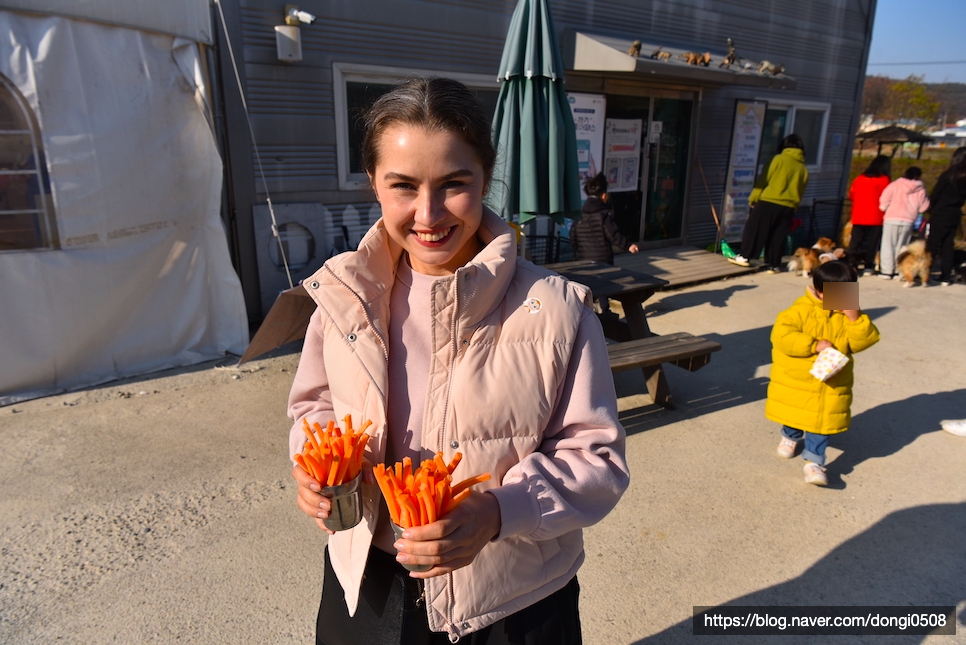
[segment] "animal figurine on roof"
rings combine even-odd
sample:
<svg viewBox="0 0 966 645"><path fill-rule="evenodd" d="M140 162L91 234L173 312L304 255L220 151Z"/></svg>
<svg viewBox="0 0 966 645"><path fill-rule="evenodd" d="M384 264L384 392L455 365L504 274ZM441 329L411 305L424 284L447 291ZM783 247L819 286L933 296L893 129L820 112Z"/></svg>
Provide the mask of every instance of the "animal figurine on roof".
<svg viewBox="0 0 966 645"><path fill-rule="evenodd" d="M679 55L679 57L685 60L687 64L693 65L710 66L711 54L708 52L703 53L693 52L686 52Z"/></svg>
<svg viewBox="0 0 966 645"><path fill-rule="evenodd" d="M663 46L660 46L652 52L650 56L651 59L662 60L666 61L670 59L671 53L663 51Z"/></svg>
<svg viewBox="0 0 966 645"><path fill-rule="evenodd" d="M734 42L731 38L727 38L727 53L726 55L719 64L719 68L724 67L730 68L731 65L738 62L738 57L734 46Z"/></svg>
<svg viewBox="0 0 966 645"><path fill-rule="evenodd" d="M774 76L783 73L785 69L784 65L772 63L766 60L762 60L758 68L758 74L763 75L770 74Z"/></svg>
<svg viewBox="0 0 966 645"><path fill-rule="evenodd" d="M641 49L642 44L640 40L634 40L631 46L627 52L629 56L635 57L639 57Z"/></svg>

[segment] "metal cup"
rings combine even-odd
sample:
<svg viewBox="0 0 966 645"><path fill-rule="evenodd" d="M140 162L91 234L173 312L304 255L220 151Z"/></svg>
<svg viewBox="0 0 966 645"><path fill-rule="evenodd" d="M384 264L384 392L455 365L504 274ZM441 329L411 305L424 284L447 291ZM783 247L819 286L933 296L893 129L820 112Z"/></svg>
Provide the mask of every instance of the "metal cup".
<svg viewBox="0 0 966 645"><path fill-rule="evenodd" d="M399 563L407 570L417 572L424 572L430 570L435 565L429 564L411 564ZM396 540L400 539L404 530L404 529L390 520L390 523Z"/></svg>
<svg viewBox="0 0 966 645"><path fill-rule="evenodd" d="M354 479L336 486L322 487L321 494L331 500L331 510L328 518L323 519L323 523L326 528L335 531L349 530L358 524L362 518L362 492L361 487L362 471Z"/></svg>

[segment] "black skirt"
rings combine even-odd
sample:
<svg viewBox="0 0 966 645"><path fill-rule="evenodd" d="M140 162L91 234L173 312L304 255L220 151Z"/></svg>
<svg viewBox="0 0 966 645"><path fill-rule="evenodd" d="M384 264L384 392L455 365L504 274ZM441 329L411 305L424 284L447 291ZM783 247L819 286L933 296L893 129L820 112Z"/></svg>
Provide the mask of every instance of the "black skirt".
<svg viewBox="0 0 966 645"><path fill-rule="evenodd" d="M349 617L343 591L331 567L326 549L322 599L317 620L317 645L449 645L448 633L429 631L422 581L414 578L390 555L372 546L369 552L356 613ZM582 645L578 607L579 601L579 586L575 576L564 588L536 603L476 632L467 635L459 640L469 645Z"/></svg>

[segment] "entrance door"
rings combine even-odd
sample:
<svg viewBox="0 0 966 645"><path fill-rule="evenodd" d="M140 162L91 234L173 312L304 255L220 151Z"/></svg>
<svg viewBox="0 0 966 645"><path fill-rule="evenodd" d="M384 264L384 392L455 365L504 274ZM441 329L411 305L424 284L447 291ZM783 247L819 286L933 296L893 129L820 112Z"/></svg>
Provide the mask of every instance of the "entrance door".
<svg viewBox="0 0 966 645"><path fill-rule="evenodd" d="M628 239L639 242L657 242L682 238L683 213L690 141L693 101L687 99L614 95L607 96L606 119L638 120L642 121L638 180L633 189L611 192L610 197L618 227Z"/></svg>

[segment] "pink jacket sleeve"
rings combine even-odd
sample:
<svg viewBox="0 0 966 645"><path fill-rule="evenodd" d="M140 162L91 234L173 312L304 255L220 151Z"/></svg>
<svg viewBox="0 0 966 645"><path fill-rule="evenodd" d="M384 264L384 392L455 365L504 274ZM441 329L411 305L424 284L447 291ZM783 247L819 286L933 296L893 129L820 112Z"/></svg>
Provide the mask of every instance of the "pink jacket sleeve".
<svg viewBox="0 0 966 645"><path fill-rule="evenodd" d="M323 339L321 331L322 327L320 310L316 309L310 319L307 330L300 360L288 401L288 414L295 422L290 432L289 453L291 457L301 452L306 439L302 426L302 417L307 418L310 424L318 422L324 427L329 420L335 420L335 416L322 354Z"/></svg>
<svg viewBox="0 0 966 645"><path fill-rule="evenodd" d="M553 538L600 521L616 504L629 483L629 473L625 458L625 432L618 419L616 396L606 346L599 322L590 308L585 308L570 360L566 377L558 393L556 409L544 434L543 445L507 471L501 486L488 491L496 496L500 504L502 527L498 540L517 535L537 540Z"/></svg>

